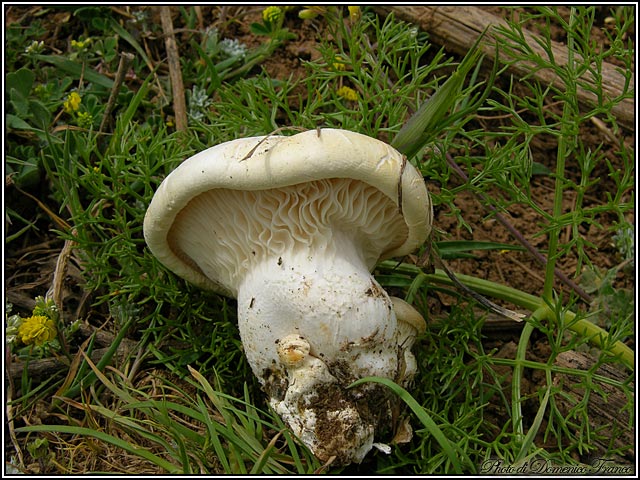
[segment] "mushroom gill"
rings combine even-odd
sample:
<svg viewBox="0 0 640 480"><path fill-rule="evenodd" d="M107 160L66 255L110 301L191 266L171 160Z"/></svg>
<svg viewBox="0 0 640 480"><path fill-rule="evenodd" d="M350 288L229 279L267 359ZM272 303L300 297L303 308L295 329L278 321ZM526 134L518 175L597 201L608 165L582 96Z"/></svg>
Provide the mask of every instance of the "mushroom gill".
<svg viewBox="0 0 640 480"><path fill-rule="evenodd" d="M270 257L277 258L284 253L304 249L334 249L332 241L337 231L347 235L362 247L362 260L371 270L382 255L402 244L407 235L407 227L396 203L377 189L363 182L349 179L325 179L274 189L247 191L223 189L213 189L193 198L177 216L168 235L168 242L175 254L213 280L232 279L221 286L237 297L237 287L244 276L256 263Z"/></svg>

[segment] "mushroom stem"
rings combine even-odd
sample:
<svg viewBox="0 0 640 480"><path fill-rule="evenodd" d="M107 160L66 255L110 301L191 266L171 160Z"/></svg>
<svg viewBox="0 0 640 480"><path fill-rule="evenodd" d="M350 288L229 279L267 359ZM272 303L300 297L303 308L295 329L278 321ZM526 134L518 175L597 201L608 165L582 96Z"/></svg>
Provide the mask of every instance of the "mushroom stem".
<svg viewBox="0 0 640 480"><path fill-rule="evenodd" d="M379 403L380 396L345 389L351 382L366 376L378 376L391 379L410 379L415 372L415 362L410 352L409 330L398 324L391 299L372 276L361 254L359 242L343 232L334 231L330 240L297 247L292 251L264 259L248 271L238 288L238 318L240 333L249 363L270 397L271 404L303 442L322 460L336 455L338 463L360 462L372 447L374 434L390 416Z"/></svg>

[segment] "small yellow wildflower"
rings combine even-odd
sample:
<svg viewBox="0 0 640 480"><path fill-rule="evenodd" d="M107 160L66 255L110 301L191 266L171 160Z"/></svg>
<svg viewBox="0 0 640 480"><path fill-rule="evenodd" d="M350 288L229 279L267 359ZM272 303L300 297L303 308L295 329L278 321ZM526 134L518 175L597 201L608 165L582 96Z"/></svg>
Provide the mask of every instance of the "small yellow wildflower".
<svg viewBox="0 0 640 480"><path fill-rule="evenodd" d="M86 38L88 39L80 41L72 40L71 41L71 46L76 49L80 50L88 46L91 42L91 38Z"/></svg>
<svg viewBox="0 0 640 480"><path fill-rule="evenodd" d="M337 55L335 58L335 62L332 63L332 66L335 71L344 71L346 68L344 61L341 57Z"/></svg>
<svg viewBox="0 0 640 480"><path fill-rule="evenodd" d="M347 6L348 9L351 21L355 22L356 21L361 17L361 11L359 6Z"/></svg>
<svg viewBox="0 0 640 480"><path fill-rule="evenodd" d="M66 113L71 113L79 110L81 101L81 96L76 92L71 92L68 97L63 106Z"/></svg>
<svg viewBox="0 0 640 480"><path fill-rule="evenodd" d="M18 331L18 335L21 341L26 345L34 343L37 345L42 345L46 342L56 338L57 332L55 322L49 317L42 315L34 315L23 320Z"/></svg>
<svg viewBox="0 0 640 480"><path fill-rule="evenodd" d="M86 112L80 112L78 113L77 122L78 126L82 128L90 128L93 122L93 117L90 113Z"/></svg>
<svg viewBox="0 0 640 480"><path fill-rule="evenodd" d="M336 93L337 93L337 95L347 100L351 101L355 101L358 99L358 95L356 91L355 90L351 88L346 86L342 86Z"/></svg>
<svg viewBox="0 0 640 480"><path fill-rule="evenodd" d="M262 17L265 22L275 23L282 17L283 13L281 8L277 6L269 6L264 9L262 13Z"/></svg>

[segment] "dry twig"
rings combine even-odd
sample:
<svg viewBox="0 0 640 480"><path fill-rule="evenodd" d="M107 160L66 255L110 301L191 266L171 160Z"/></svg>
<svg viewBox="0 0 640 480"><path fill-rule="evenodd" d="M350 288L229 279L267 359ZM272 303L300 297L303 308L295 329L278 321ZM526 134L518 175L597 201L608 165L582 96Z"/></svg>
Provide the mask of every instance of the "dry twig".
<svg viewBox="0 0 640 480"><path fill-rule="evenodd" d="M187 117L185 95L179 55L173 28L173 23L171 17L170 7L165 6L160 7L161 19L165 40L170 75L172 87L174 112L176 124L177 131L185 131L187 128Z"/></svg>
<svg viewBox="0 0 640 480"><path fill-rule="evenodd" d="M481 7L450 5L448 6L379 6L374 9L383 16L392 13L399 19L413 23L429 33L430 41L458 54L465 55L483 33L487 32L480 46L490 62L496 54L496 27L507 26L506 21ZM635 77L631 77L628 87L625 77L615 65L603 61L600 67L602 78L602 89L606 97L613 99L620 97L625 92L635 92ZM561 86L564 81L550 69L540 68L529 62L513 62L503 48L499 53L501 62L510 63L510 70L521 76L532 76L544 84ZM542 47L546 42L538 35L523 28L523 36L528 46L543 58L553 58L557 65L566 65L568 61L567 46L552 40L548 42L552 50L548 52ZM636 111L633 96L629 95L611 108L619 124L629 129L634 128ZM580 81L577 93L579 101L586 105L597 105L600 100L594 92L598 92L597 79L586 74Z"/></svg>
<svg viewBox="0 0 640 480"><path fill-rule="evenodd" d="M111 91L99 129L99 132L103 132L104 128L111 120L111 113L116 102L117 96L126 74L134 58L133 54L126 52L122 52L120 55L120 60L114 83Z"/></svg>

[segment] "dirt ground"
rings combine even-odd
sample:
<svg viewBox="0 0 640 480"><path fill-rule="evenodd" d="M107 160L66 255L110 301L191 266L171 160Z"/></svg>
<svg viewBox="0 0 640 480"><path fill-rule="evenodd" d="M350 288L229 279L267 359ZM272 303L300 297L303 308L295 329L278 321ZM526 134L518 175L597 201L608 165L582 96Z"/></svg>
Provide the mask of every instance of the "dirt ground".
<svg viewBox="0 0 640 480"><path fill-rule="evenodd" d="M478 252L475 258L451 261L449 265L453 271L499 282L531 294L540 295L544 280L544 267L525 252ZM470 226L474 227L471 232L458 227L456 217L445 207L436 207L434 224L446 240L479 240L516 244L513 236L489 211L480 199L469 193L462 193L456 197L455 203ZM285 25L298 37L282 47L262 66L275 78L303 77L305 73L301 60L313 60L319 55L316 47L323 34L322 21L303 22L292 14ZM262 7L202 7L202 21L204 25L219 24L223 29L221 35L235 38L251 47L262 40L249 33L250 22L258 21ZM597 218L602 228L585 225L580 232L594 246L586 248L592 263L606 271L622 262L608 229L617 219L608 214ZM542 225L542 218L532 210L514 204L504 215L513 226L538 249L543 250L547 247L544 236L536 236ZM604 141L604 154L614 164L622 168L614 142L608 138L609 133L594 122L581 131L586 144L595 147ZM554 183L550 176L534 176L530 186L533 197L545 211L552 211ZM556 142L551 137L538 139L532 144L534 160L553 170L556 163ZM499 355L512 358L519 331L508 329L487 340L488 347L499 349ZM613 183L604 167L593 174L601 180L587 193L585 206L601 204L606 192L613 189ZM40 240L41 251L28 254L32 265L39 265L52 271L58 250L46 247L53 242L52 238ZM25 251L7 251L6 268L7 278L25 278L19 267ZM633 289L635 274L627 269L619 269L614 287ZM559 263L558 268L579 283L575 276L577 257L571 253ZM532 359L544 359L549 347L541 337L532 342ZM29 308L28 299L31 293L23 289L12 293L12 301L18 306ZM580 183L580 169L570 161L567 167L567 176L576 183ZM564 200L564 211L573 211L576 196L569 191ZM47 278L37 278L29 274L27 278L37 290L45 287ZM624 140L630 146L635 146L635 132L623 130ZM434 299L435 312L446 310L447 299ZM478 118L476 127L491 128L496 126L486 118ZM566 40L565 32L559 28L554 28L554 40L561 42ZM505 9L493 7L488 9L497 15L505 15ZM598 28L593 30L597 41L606 41ZM606 13L604 7L598 19L604 29ZM544 378L531 378L529 388L533 391L536 381L544 382ZM237 21L225 23L220 22L221 16L234 17ZM427 185L431 191L438 192L441 186L432 182ZM556 287L569 293L570 288L558 282ZM566 229L562 238L566 241L572 233ZM635 212L626 220L635 225ZM52 38L54 43L67 40ZM498 422L500 412L495 412ZM629 346L636 348L632 340Z"/></svg>

